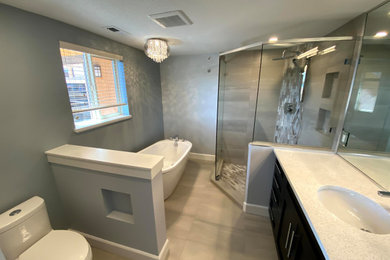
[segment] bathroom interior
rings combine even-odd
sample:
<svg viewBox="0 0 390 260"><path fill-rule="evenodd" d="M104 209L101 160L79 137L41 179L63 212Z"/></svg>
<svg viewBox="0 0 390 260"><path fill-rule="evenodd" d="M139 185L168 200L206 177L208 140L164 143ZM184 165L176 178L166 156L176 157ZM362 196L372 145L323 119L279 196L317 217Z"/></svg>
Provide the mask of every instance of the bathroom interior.
<svg viewBox="0 0 390 260"><path fill-rule="evenodd" d="M221 1L190 3L171 0L123 1L114 3L76 0L71 3L43 0L31 1L0 0L0 80L3 92L0 101L3 110L1 131L0 216L0 260L63 259L97 260L156 259L387 259L390 254L390 41L390 1L334 0L321 3L306 1L282 1L277 3Z"/></svg>

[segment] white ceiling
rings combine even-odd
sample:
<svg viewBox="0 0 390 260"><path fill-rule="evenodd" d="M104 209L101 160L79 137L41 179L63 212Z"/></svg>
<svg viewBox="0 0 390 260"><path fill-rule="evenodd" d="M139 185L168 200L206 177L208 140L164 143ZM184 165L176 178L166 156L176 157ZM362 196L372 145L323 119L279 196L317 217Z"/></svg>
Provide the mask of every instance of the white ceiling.
<svg viewBox="0 0 390 260"><path fill-rule="evenodd" d="M271 35L275 35L282 39L323 36L358 15L372 8L382 2L381 0L241 0L102 0L0 0L0 2L61 21L84 29L137 48L142 49L146 38L159 37L168 39L171 46L171 54L189 54L216 53L232 49L258 41L266 41ZM183 10L194 23L189 26L162 28L151 20L147 15L174 10ZM113 33L103 28L113 25L129 33L123 34Z"/></svg>

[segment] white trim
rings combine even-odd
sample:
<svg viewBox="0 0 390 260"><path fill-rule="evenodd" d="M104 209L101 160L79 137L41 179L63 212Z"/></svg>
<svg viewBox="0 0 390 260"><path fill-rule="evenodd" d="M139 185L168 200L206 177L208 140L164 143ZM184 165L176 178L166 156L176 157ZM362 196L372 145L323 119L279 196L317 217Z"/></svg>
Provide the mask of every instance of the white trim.
<svg viewBox="0 0 390 260"><path fill-rule="evenodd" d="M79 233L85 237L91 246L122 256L130 259L139 260L166 260L169 252L169 241L167 238L162 249L159 255L155 255L144 251L126 246L110 241L88 234L75 230L71 230Z"/></svg>
<svg viewBox="0 0 390 260"><path fill-rule="evenodd" d="M114 59L122 61L123 60L123 56L107 52L91 48L63 41L59 41L59 47L61 48L73 50L77 51L84 52L97 56L101 56L101 57Z"/></svg>
<svg viewBox="0 0 390 260"><path fill-rule="evenodd" d="M215 155L210 154L206 154L196 153L190 152L189 155L189 159L192 160L201 160L206 161L215 162Z"/></svg>
<svg viewBox="0 0 390 260"><path fill-rule="evenodd" d="M262 206L260 205L252 204L244 202L243 205L243 210L244 212L252 214L257 215L268 217L269 217L268 208L269 207Z"/></svg>
<svg viewBox="0 0 390 260"><path fill-rule="evenodd" d="M83 132L100 127L104 126L118 122L130 119L133 117L130 115L128 116L124 116L118 117L114 119L105 121L101 123L96 124L89 126L81 128L75 129L74 130L75 133L79 133Z"/></svg>

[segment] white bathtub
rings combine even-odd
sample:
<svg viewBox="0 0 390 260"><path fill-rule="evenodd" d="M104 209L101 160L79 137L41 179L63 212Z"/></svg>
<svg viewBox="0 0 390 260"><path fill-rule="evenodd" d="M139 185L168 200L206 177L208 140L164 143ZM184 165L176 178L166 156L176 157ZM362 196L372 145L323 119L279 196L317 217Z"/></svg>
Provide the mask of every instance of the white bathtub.
<svg viewBox="0 0 390 260"><path fill-rule="evenodd" d="M163 175L163 179L164 199L166 199L171 195L174 190L184 171L184 169L188 159L188 155L192 147L192 143L188 141L178 141L176 147L173 140L162 140L138 152L139 153L158 155L163 156L164 158L162 171Z"/></svg>

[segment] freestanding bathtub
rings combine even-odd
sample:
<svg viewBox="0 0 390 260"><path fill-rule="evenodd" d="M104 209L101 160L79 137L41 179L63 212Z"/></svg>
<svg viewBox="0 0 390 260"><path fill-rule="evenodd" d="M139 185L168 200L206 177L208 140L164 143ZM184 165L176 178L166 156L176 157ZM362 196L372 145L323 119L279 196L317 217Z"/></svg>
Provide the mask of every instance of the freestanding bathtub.
<svg viewBox="0 0 390 260"><path fill-rule="evenodd" d="M159 155L164 157L162 172L163 176L163 180L164 200L170 196L174 190L184 171L185 166L187 162L189 153L192 147L192 143L188 141L177 141L177 147L174 140L162 140L138 152L139 153Z"/></svg>

